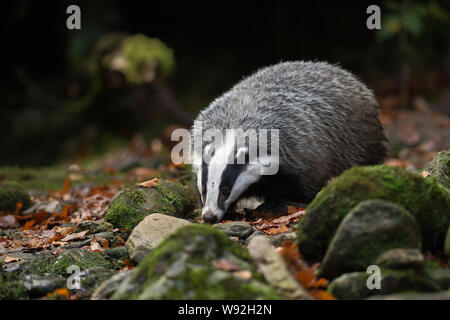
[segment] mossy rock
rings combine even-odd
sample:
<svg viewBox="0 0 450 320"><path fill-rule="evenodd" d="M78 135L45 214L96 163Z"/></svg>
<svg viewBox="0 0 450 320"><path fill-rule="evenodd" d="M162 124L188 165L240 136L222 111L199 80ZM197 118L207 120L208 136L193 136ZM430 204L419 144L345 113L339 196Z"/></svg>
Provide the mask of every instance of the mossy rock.
<svg viewBox="0 0 450 320"><path fill-rule="evenodd" d="M298 240L299 248L304 257L311 261L320 261L324 255L342 219L360 202L370 199L380 199L396 203L408 211L415 219L421 229L423 248L432 250L437 248L441 249L447 229L450 224L450 191L432 178L425 179L420 175L414 174L397 167L383 165L376 166L354 167L346 171L323 188L309 205L298 226Z"/></svg>
<svg viewBox="0 0 450 320"><path fill-rule="evenodd" d="M75 248L77 249L69 249L55 257L51 256L38 261L33 262L25 266L23 270L23 274L36 274L40 275L51 274L55 274L63 276L67 276L71 275L67 272L67 268L72 265L76 265L82 270L83 270L95 267L103 267L109 269L118 269L120 266L112 261L109 257L99 252L94 252L87 250Z"/></svg>
<svg viewBox="0 0 450 320"><path fill-rule="evenodd" d="M14 272L9 273L0 271L0 300L20 300L29 299L28 292L23 283L20 279L18 273Z"/></svg>
<svg viewBox="0 0 450 320"><path fill-rule="evenodd" d="M389 202L381 200L366 200L359 204L347 214L340 224L330 244L326 253L320 269L320 276L331 279L345 272L358 271L366 270L368 266L372 265L376 260L379 255L387 250L395 248L420 248L421 244L421 237L419 228L414 218L405 210L399 206Z"/></svg>
<svg viewBox="0 0 450 320"><path fill-rule="evenodd" d="M8 181L0 183L0 211L15 211L16 203L19 202L23 205L22 209L27 209L31 205L31 201L30 197L27 192L22 185L16 182L11 181Z"/></svg>
<svg viewBox="0 0 450 320"><path fill-rule="evenodd" d="M425 166L424 171L430 173L430 177L432 177L440 183L447 188L450 188L450 150L445 150L447 151L442 151L437 154L434 159Z"/></svg>
<svg viewBox="0 0 450 320"><path fill-rule="evenodd" d="M374 295L384 295L408 291L429 292L441 290L435 281L422 272L412 269L405 270L383 269L380 270L381 275L380 282L380 288L369 289L367 285L368 278L373 275L366 272L358 272L346 273L335 279L329 284L328 291L334 296L339 299L364 299ZM373 281L369 280L370 284Z"/></svg>
<svg viewBox="0 0 450 320"><path fill-rule="evenodd" d="M141 221L148 215L156 212L185 219L194 217L194 210L196 202L194 195L190 189L186 188L180 184L165 180L160 180L158 184L154 187L149 188L138 186L134 186L125 190L111 202L110 208L108 210L105 217L105 221L112 223L115 227L124 228L129 232Z"/></svg>
<svg viewBox="0 0 450 320"><path fill-rule="evenodd" d="M264 283L261 276L251 264L248 254L244 248L228 239L225 233L210 226L197 224L182 228L170 236L151 252L125 280L119 287L111 299L248 299L279 299L273 288ZM234 262L241 270L248 270L252 272L252 277L248 279L238 277L231 271L226 271L214 267L213 260L223 259Z"/></svg>

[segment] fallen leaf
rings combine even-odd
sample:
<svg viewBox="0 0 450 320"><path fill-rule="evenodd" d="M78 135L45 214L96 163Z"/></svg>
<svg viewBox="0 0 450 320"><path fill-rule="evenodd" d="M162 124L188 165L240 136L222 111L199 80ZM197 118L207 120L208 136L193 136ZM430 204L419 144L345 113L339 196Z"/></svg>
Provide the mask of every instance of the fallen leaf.
<svg viewBox="0 0 450 320"><path fill-rule="evenodd" d="M68 289L66 288L59 288L50 293L47 293L46 297L56 296L58 295L63 297L67 299L70 297L70 293Z"/></svg>
<svg viewBox="0 0 450 320"><path fill-rule="evenodd" d="M336 300L336 298L330 293L324 290L320 290L314 289L316 290L312 290L309 292L311 296L315 299L322 300Z"/></svg>
<svg viewBox="0 0 450 320"><path fill-rule="evenodd" d="M68 205L64 206L60 214L60 217L64 217L63 218L68 216L69 211L70 207L71 206Z"/></svg>
<svg viewBox="0 0 450 320"><path fill-rule="evenodd" d="M62 190L61 193L64 194L68 192L71 187L71 181L68 177L67 179L65 179L64 185Z"/></svg>
<svg viewBox="0 0 450 320"><path fill-rule="evenodd" d="M151 179L151 180L140 183L137 183L134 185L139 186L145 187L147 188L151 188L157 185L159 180L158 178L153 178L155 179Z"/></svg>
<svg viewBox="0 0 450 320"><path fill-rule="evenodd" d="M73 233L66 236L62 239L60 240L66 242L68 241L77 240L85 238L86 233L90 230L86 230L81 232L75 233Z"/></svg>
<svg viewBox="0 0 450 320"><path fill-rule="evenodd" d="M421 172L421 174L423 178L426 178L430 176L430 172L426 171L422 171L424 172Z"/></svg>
<svg viewBox="0 0 450 320"><path fill-rule="evenodd" d="M250 279L252 276L252 272L249 270L240 270L242 271L237 271L233 272L233 275L239 278L244 279Z"/></svg>
<svg viewBox="0 0 450 320"><path fill-rule="evenodd" d="M24 205L20 202L17 202L16 205L14 215L16 218L17 219L18 219L20 211L23 206Z"/></svg>
<svg viewBox="0 0 450 320"><path fill-rule="evenodd" d="M3 262L6 264L8 263L17 262L21 260L21 258L9 256L6 256Z"/></svg>
<svg viewBox="0 0 450 320"><path fill-rule="evenodd" d="M236 271L240 270L240 268L237 264L232 261L225 259L217 259L212 261L212 265L217 268L222 270L231 271Z"/></svg>
<svg viewBox="0 0 450 320"><path fill-rule="evenodd" d="M106 239L100 237L94 236L90 244L90 250L93 251L102 251L109 248L109 241Z"/></svg>

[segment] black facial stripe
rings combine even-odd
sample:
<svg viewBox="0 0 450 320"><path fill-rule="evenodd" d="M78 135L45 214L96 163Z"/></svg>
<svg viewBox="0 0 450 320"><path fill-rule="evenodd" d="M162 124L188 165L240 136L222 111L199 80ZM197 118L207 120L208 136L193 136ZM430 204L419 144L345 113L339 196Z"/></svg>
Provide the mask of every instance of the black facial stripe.
<svg viewBox="0 0 450 320"><path fill-rule="evenodd" d="M240 165L238 164L227 164L222 174L220 183L219 187L218 206L220 209L225 210L225 203L229 196L236 180L239 176L246 166L245 164ZM223 193L222 190L226 190L224 189L228 189L228 193Z"/></svg>
<svg viewBox="0 0 450 320"><path fill-rule="evenodd" d="M207 186L208 170L208 164L205 163L203 159L202 161L202 173L201 177L202 191L202 195L203 203L206 199Z"/></svg>

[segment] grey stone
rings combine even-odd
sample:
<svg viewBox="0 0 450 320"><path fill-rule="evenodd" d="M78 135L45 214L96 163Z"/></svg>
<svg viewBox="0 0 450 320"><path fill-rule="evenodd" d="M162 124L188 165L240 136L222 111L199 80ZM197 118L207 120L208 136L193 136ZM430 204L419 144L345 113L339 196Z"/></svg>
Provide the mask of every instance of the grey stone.
<svg viewBox="0 0 450 320"><path fill-rule="evenodd" d="M233 221L233 222L217 224L213 226L223 231L230 237L237 237L241 239L245 239L246 238L251 234L252 234L254 230L252 226L249 224L245 222L239 221Z"/></svg>
<svg viewBox="0 0 450 320"><path fill-rule="evenodd" d="M446 268L434 267L430 267L432 268L425 268L425 272L426 276L433 280L436 285L442 290L450 290L450 269Z"/></svg>
<svg viewBox="0 0 450 320"><path fill-rule="evenodd" d="M127 271L120 272L114 275L110 278L102 283L101 285L96 288L92 295L90 299L93 300L105 300L110 298L117 290L117 289L122 283L130 274L133 270L125 270Z"/></svg>
<svg viewBox="0 0 450 320"><path fill-rule="evenodd" d="M277 246L282 246L284 242L290 240L295 241L297 238L297 233L295 232L287 232L285 233L274 235L270 237L270 241L274 246L279 247Z"/></svg>
<svg viewBox="0 0 450 320"><path fill-rule="evenodd" d="M431 291L436 291L440 289L433 280L423 274L419 271L412 269L405 270L381 269L380 272L380 289L369 289L367 283L369 276L373 276L372 273L362 272L358 272L346 273L333 280L328 287L328 291L334 295L337 299L364 299L373 295L382 295L396 293L406 291L422 291L426 292Z"/></svg>
<svg viewBox="0 0 450 320"><path fill-rule="evenodd" d="M422 266L424 262L424 257L419 249L409 249L398 248L394 249L391 249L384 252L376 259L375 264L381 267L397 269L413 268L417 268Z"/></svg>
<svg viewBox="0 0 450 320"><path fill-rule="evenodd" d="M421 248L421 232L415 220L408 212L398 205L381 200L366 200L359 204L347 214L340 224L326 252L320 271L320 275L328 279L332 279L340 274L353 271L364 270L370 265L374 263L376 258L383 252L395 248Z"/></svg>
<svg viewBox="0 0 450 320"><path fill-rule="evenodd" d="M264 236L269 237L263 232L258 230L254 232L249 236L247 238L245 241L245 245L248 246L248 245L253 238L257 236Z"/></svg>
<svg viewBox="0 0 450 320"><path fill-rule="evenodd" d="M191 224L189 221L158 213L154 213L144 218L133 230L127 241L126 246L131 259L135 261L142 261L143 258L166 238L180 228Z"/></svg>
<svg viewBox="0 0 450 320"><path fill-rule="evenodd" d="M257 266L259 270L263 275L268 284L272 285L280 295L290 299L311 299L305 290L292 276L289 272L286 264L280 255L265 236L254 236L248 246L249 254Z"/></svg>
<svg viewBox="0 0 450 320"><path fill-rule="evenodd" d="M38 203L35 204L28 209L22 212L24 214L29 214L35 211L44 211L52 214L55 213L61 213L61 212L63 208L62 204L59 201L55 200L53 201L46 201Z"/></svg>
<svg viewBox="0 0 450 320"><path fill-rule="evenodd" d="M28 274L24 275L23 282L25 286L29 292L30 297L35 298L41 297L50 292L52 292L58 288L65 287L66 283L66 279L64 277L57 275L42 275Z"/></svg>
<svg viewBox="0 0 450 320"><path fill-rule="evenodd" d="M430 177L432 177L447 188L450 188L450 150L446 150L438 153L437 154L434 159L427 164L424 169L424 172L428 172Z"/></svg>

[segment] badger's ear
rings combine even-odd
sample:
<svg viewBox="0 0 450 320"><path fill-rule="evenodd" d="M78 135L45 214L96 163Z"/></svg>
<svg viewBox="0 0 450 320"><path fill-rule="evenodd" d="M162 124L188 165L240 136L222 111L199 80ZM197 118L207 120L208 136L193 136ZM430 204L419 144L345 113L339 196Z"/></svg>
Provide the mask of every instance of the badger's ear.
<svg viewBox="0 0 450 320"><path fill-rule="evenodd" d="M246 159L248 154L248 148L246 147L242 147L238 149L236 155L236 163L239 164L244 164L246 163Z"/></svg>

